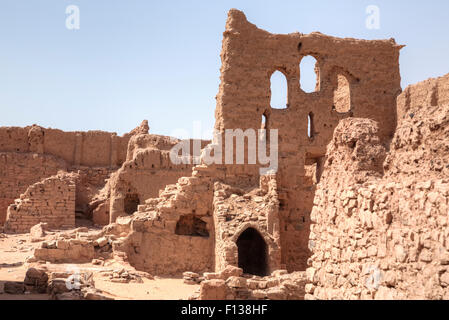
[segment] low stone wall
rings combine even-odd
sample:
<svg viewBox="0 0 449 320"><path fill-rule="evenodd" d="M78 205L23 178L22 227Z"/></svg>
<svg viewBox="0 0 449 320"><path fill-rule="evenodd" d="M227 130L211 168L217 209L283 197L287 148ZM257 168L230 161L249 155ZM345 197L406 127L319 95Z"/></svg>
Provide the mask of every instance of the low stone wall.
<svg viewBox="0 0 449 320"><path fill-rule="evenodd" d="M47 293L51 299L58 300L113 300L113 298L109 297L102 291L95 288L95 284L93 280L93 272L81 271L81 273L54 271L50 271L44 266L37 266L31 267L27 270L24 281L7 281L4 285L4 293L16 295L33 294L42 294ZM79 286L69 287L67 284L74 280L70 277L76 276Z"/></svg>
<svg viewBox="0 0 449 320"><path fill-rule="evenodd" d="M100 258L104 259L109 257L112 250L113 242L117 240L117 237L113 236L107 237L104 236L105 230L91 230L83 227L58 233L56 238L42 242L40 247L34 250L34 255L28 259L28 262L43 261L48 261L54 263L85 263L92 262L93 259Z"/></svg>
<svg viewBox="0 0 449 320"><path fill-rule="evenodd" d="M243 275L243 269L228 266L219 273L204 273L205 280L202 281L199 293L191 297L192 300L196 299L201 300L303 300L305 292L304 288L306 281L306 277L304 272L299 272L289 273L285 270L276 270L270 276L262 277Z"/></svg>
<svg viewBox="0 0 449 320"><path fill-rule="evenodd" d="M155 227L151 227L144 232L133 232L128 238L126 244L127 248L126 251L130 264L138 270L143 270L151 274L160 275L179 275L188 269L197 272L212 271L214 258L213 257L213 240L209 237L205 237L178 235L174 234L171 230Z"/></svg>
<svg viewBox="0 0 449 320"><path fill-rule="evenodd" d="M34 260L38 260L49 261L55 263L62 263L66 262L75 263L84 263L91 262L95 257L94 243L93 242L81 239L75 239L65 240L61 239L61 240L47 242L43 242L40 248L36 248L34 252Z"/></svg>

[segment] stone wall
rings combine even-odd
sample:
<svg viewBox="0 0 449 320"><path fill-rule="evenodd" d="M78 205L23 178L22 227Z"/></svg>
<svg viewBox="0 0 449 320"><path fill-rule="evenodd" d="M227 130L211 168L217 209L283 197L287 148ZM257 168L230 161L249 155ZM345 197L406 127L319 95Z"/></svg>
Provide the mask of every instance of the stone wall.
<svg viewBox="0 0 449 320"><path fill-rule="evenodd" d="M127 146L130 135L127 134L121 137L113 133L99 131L77 132L65 132L61 130L48 128L44 128L34 125L25 128L15 127L0 127L0 151L44 153L58 157L62 159L72 166L107 167L118 167L125 161Z"/></svg>
<svg viewBox="0 0 449 320"><path fill-rule="evenodd" d="M128 219L129 226L122 241L113 246L114 251L124 252L132 265L138 269L154 274L161 274L166 275L181 274L187 270L195 272L212 271L214 266L214 230L212 216L212 205L213 189L212 178L196 167L191 177L181 177L175 185L168 185L165 189L160 191L158 198L147 199L144 204L138 206L138 211L131 216L117 219L119 225L123 219ZM196 232L192 227L192 233L178 232L185 216L192 216L194 220L204 225L201 233ZM116 223L113 227L118 228ZM123 232L123 226L121 231L115 233Z"/></svg>
<svg viewBox="0 0 449 320"><path fill-rule="evenodd" d="M310 213L312 209L315 185L310 185L305 166L316 164L322 165L326 148L339 121L349 117L369 118L379 122L379 136L383 142L392 137L396 124L396 98L400 92L399 53L401 47L393 40L371 41L335 38L316 32L309 34L294 33L286 35L271 34L248 22L242 12L232 9L229 14L224 34L222 52L221 82L217 100L215 128L222 133L227 129L260 129L264 118L267 130L278 129L279 139L279 165L277 176L280 205L280 226L282 253L282 261L289 271L304 270L310 253L307 247L309 235ZM286 78L288 89L285 109L277 109L271 103L270 77L276 71L280 71ZM301 71L299 65L305 56L313 56L316 60L317 83L316 92L306 93L300 86ZM243 166L239 172L258 176L258 170L252 166ZM308 118L311 120L312 133L308 136ZM350 104L345 112L341 112L341 104ZM349 86L345 89L339 88L346 81Z"/></svg>
<svg viewBox="0 0 449 320"><path fill-rule="evenodd" d="M89 204L93 198L105 184L113 170L109 168L105 167L94 168L90 167L69 167L65 161L52 155L34 153L0 152L0 224L4 223L6 219L6 212L9 205L13 203L15 199L19 198L20 194L24 193L29 186L55 174L59 171L68 171L77 173L76 186L77 184L76 197L76 211L90 214L90 209Z"/></svg>
<svg viewBox="0 0 449 320"><path fill-rule="evenodd" d="M122 137L117 137L116 134L98 131L80 132L65 132L54 129L47 129L34 125L26 128L8 127L0 127L0 210L0 225L5 222L7 208L30 185L55 174L60 170L77 173L76 186L76 211L79 216L90 219L96 224L104 225L110 222L110 211L113 216L112 222L117 216L134 213L125 213L125 200L128 195L136 196L142 204L146 199L157 196L159 191L169 184L174 183L181 177L190 174L193 164L174 166L169 159L169 151L179 140L173 138L148 134L148 121L143 121L141 125ZM208 141L199 141L201 148L206 145ZM138 136L128 146L128 142L133 136ZM127 160L127 148L129 148L129 155ZM126 161L121 169L116 171Z"/></svg>
<svg viewBox="0 0 449 320"><path fill-rule="evenodd" d="M6 219L6 214L8 206L14 202L29 186L47 177L54 175L60 170L67 170L67 164L62 160L50 155L16 152L0 152L0 224L4 223Z"/></svg>
<svg viewBox="0 0 449 320"><path fill-rule="evenodd" d="M218 199L229 191L242 189L223 185L224 171L202 165L194 167L190 177L181 177L176 184L166 186L156 198L147 199L144 203L138 206L137 212L129 216L118 217L115 223L106 226L98 237L106 237L111 240L112 250L115 254L123 254L131 265L140 270L159 275L179 275L186 271L200 272L220 270L230 265L237 265L235 245L239 235L249 227L257 229L266 241L269 251L268 260L269 272L280 267L280 252L278 231L276 182L273 177L266 177L261 180L261 188L248 189L239 200L229 192L228 208L237 201L243 205L241 214L226 220L224 207L219 206L220 201L225 202L228 198ZM68 256L67 261L82 259L81 255L65 245L60 248L57 243L53 248L41 248L35 251L35 259L54 259L56 254L60 260ZM226 235L217 242L213 216L214 209L219 217L221 229ZM216 262L217 257L226 257L232 255L233 259ZM95 238L84 244L93 249ZM219 245L232 242L233 247ZM225 252L227 248L231 248L230 252ZM217 195L214 202L214 191ZM238 209L233 207L234 212Z"/></svg>
<svg viewBox="0 0 449 320"><path fill-rule="evenodd" d="M271 34L248 22L242 12L233 9L229 13L223 40L221 78L215 115L216 121L215 127L219 133L204 151L203 155L215 147L219 137L228 129L279 129L279 164L277 173L267 181L260 177L259 170L260 164L250 165L200 165L193 167L193 171L156 195L157 190L166 182L184 175L191 169L190 164L176 168L172 166L167 153L173 143L162 137L136 134L130 141L126 160L120 170L112 176L108 184L99 197L94 214L102 219L109 213L112 223L106 233L120 238L113 245L113 252L123 252L134 266L151 273L177 273L189 271L221 270L229 265L239 265L237 241L246 230L253 229L268 249L268 272L280 268L290 271L305 270L311 253L309 249L310 218L315 192L323 170L327 146L340 120L355 117L377 120L380 125L372 132L378 135L378 146L392 138L396 124L396 98L400 94L399 53L401 48L394 40L370 41L334 38L315 32L307 35L299 33L284 35ZM271 105L270 77L276 69L285 75L288 87L286 109L277 109ZM317 83L316 92L306 93L300 86L300 63L305 56L313 56L316 60ZM196 263L186 252L198 254ZM369 121L363 125L373 127ZM313 131L308 135L309 124ZM344 104L349 108L342 112Z"/></svg>
<svg viewBox="0 0 449 320"><path fill-rule="evenodd" d="M75 168L72 168L73 172L77 174L76 185L76 212L83 214L85 218L93 220L93 212L92 202L97 195L101 192L111 175L115 170L105 167L94 168L88 167L79 167ZM98 223L101 225L106 225L109 221L109 215L106 222L107 223Z"/></svg>
<svg viewBox="0 0 449 320"><path fill-rule="evenodd" d="M270 276L263 277L244 275L242 269L229 266L219 273L204 273L205 280L201 281L201 286L198 294L192 296L191 299L206 300L303 300L304 296L304 292L305 276L304 272L297 272L288 274L286 270L274 270Z"/></svg>
<svg viewBox="0 0 449 320"><path fill-rule="evenodd" d="M266 275L281 268L281 252L279 230L279 219L278 210L279 206L275 176L261 176L261 181L260 188L256 188L247 192L241 189L218 182L214 184L214 214L215 236L215 272L220 272L228 266L241 266L242 261L239 261L239 256L238 239L246 230L251 229L255 230L263 239L266 245L266 254L265 261L257 261L261 268L266 263L266 269L261 271ZM254 256L258 253L253 252Z"/></svg>
<svg viewBox="0 0 449 320"><path fill-rule="evenodd" d="M448 227L449 183L447 176L447 157L449 130L449 76L430 80L407 88L398 100L399 125L387 153L379 142L377 124L369 120L353 119L341 122L327 151L328 156L320 184L317 191L312 216L314 223L311 227L310 246L313 253L308 270L307 299L449 299L449 254Z"/></svg>
<svg viewBox="0 0 449 320"><path fill-rule="evenodd" d="M130 235L127 243L130 247L127 251L130 263L138 270L143 270L152 274L161 275L179 275L188 270L193 270L194 272L211 271L213 264L213 240L210 238L205 238L197 236L177 235L171 230L155 227L143 233L139 232L135 232ZM134 254L131 250L135 250Z"/></svg>
<svg viewBox="0 0 449 320"><path fill-rule="evenodd" d="M66 228L75 226L75 179L73 174L62 173L43 180L30 186L14 203L8 207L5 228L5 232L24 233L29 232L32 226L42 222L47 223L49 228Z"/></svg>
<svg viewBox="0 0 449 320"><path fill-rule="evenodd" d="M19 127L0 127L0 224L5 223L6 209L22 193L32 184L56 174L58 170L81 171L89 172L88 168L103 168L107 170L116 169L125 161L128 141L131 135L126 133L122 138L116 135L117 134L98 131L80 132L65 132L57 129L45 128L35 125L23 128ZM82 204L77 207L85 207L90 202L86 197L87 189L97 189L98 182L88 184L85 188L81 187L77 202ZM104 187L105 181L110 172L99 177L100 182ZM102 169L98 169L94 176L98 176ZM91 175L90 180L95 179Z"/></svg>

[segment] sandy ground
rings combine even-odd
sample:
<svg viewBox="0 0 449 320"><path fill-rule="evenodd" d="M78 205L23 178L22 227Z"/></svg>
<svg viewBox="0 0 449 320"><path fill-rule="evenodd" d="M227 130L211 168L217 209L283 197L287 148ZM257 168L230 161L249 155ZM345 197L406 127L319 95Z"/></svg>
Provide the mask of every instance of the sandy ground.
<svg viewBox="0 0 449 320"><path fill-rule="evenodd" d="M95 287L108 293L117 299L128 300L181 300L187 299L199 286L197 285L188 285L184 284L182 279L170 278L157 278L154 280L145 279L143 284L134 283L124 284L113 283L109 281L101 280L94 277Z"/></svg>
<svg viewBox="0 0 449 320"><path fill-rule="evenodd" d="M199 289L199 285L188 285L184 284L182 278L172 278L156 277L152 280L144 278L142 283L116 283L112 282L101 274L101 271L111 270L120 268L120 264L116 262L112 261L103 266L95 266L91 264L48 264L44 265L50 270L55 270L64 271L77 269L82 270L88 270L94 272L94 280L96 288L104 291L107 295L119 300L173 300L186 299ZM25 273L29 266L25 262L26 258L31 255L35 247L39 247L40 243L31 243L29 234L19 235L7 235L0 233L0 300L42 300L49 299L49 296L45 294L32 294L16 295L4 294L3 289L4 281L23 281L25 277Z"/></svg>

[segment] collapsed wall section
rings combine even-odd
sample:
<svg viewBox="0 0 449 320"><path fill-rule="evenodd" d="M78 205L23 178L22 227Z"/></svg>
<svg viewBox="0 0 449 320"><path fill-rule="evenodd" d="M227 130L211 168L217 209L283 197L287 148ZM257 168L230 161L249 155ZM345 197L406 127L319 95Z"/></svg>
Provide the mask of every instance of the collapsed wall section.
<svg viewBox="0 0 449 320"><path fill-rule="evenodd" d="M8 206L13 203L29 186L47 177L54 175L60 170L67 170L67 163L60 159L50 155L16 152L0 152L0 224L4 223L6 219L6 214Z"/></svg>
<svg viewBox="0 0 449 320"><path fill-rule="evenodd" d="M180 178L176 184L168 186L161 191L158 198L147 199L144 204L138 206L138 211L131 216L118 218L116 225L121 225L128 220L128 230L120 241L113 245L113 251L126 253L127 258L134 267L152 274L167 275L178 275L185 271L201 272L213 270L214 262L214 229L212 215L213 179L206 168L195 167L192 176Z"/></svg>
<svg viewBox="0 0 449 320"><path fill-rule="evenodd" d="M60 170L69 171L77 171L85 173L77 195L77 210L85 212L91 197L105 184L105 180L112 170L116 170L125 160L128 141L132 134L126 134L122 137L118 137L115 133L109 133L100 131L78 132L65 132L57 129L45 128L35 125L23 128L19 127L0 127L0 224L5 223L6 209L30 185L55 174ZM141 125L132 132L145 132L145 120Z"/></svg>
<svg viewBox="0 0 449 320"><path fill-rule="evenodd" d="M24 233L29 232L31 227L39 223L47 223L49 228L67 228L75 226L75 178L73 174L68 174L62 173L43 180L30 186L14 203L8 207L5 228L5 232Z"/></svg>
<svg viewBox="0 0 449 320"><path fill-rule="evenodd" d="M169 137L149 134L139 134L134 136L129 140L127 159L120 169L111 176L108 187L110 191L109 200L110 223L115 222L117 217L130 215L136 212L139 204L144 204L145 200L158 197L159 191L164 189L167 185L174 184L182 177L191 175L193 166L193 141L187 141L189 148L189 159L188 163L174 164L170 158L171 149L181 141L177 139ZM201 141L197 141L199 149L203 148L209 141Z"/></svg>
<svg viewBox="0 0 449 320"><path fill-rule="evenodd" d="M449 76L437 79L432 79L407 88L398 99L399 124L388 153L382 150L376 137L377 125L360 119L342 121L336 131L328 152L328 158L316 195L312 216L313 222L309 244L313 253L307 273L309 282L306 287L309 299L449 299L449 252L448 229L449 181L447 177L447 143L449 136L449 113L448 92ZM439 88L436 96L435 87Z"/></svg>
<svg viewBox="0 0 449 320"><path fill-rule="evenodd" d="M275 176L261 176L260 187L247 192L241 189L219 182L214 183L214 214L215 236L215 272L221 272L229 266L240 267L244 273L265 276L276 270L280 269L281 263L281 252L279 230L278 200Z"/></svg>

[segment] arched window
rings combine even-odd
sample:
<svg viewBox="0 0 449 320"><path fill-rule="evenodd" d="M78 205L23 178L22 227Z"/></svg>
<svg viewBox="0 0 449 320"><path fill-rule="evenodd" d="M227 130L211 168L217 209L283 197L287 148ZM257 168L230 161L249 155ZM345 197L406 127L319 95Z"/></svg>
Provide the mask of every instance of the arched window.
<svg viewBox="0 0 449 320"><path fill-rule="evenodd" d="M348 79L342 74L337 74L337 87L334 91L334 108L337 112L341 113L345 113L351 111L351 100L350 85Z"/></svg>
<svg viewBox="0 0 449 320"><path fill-rule="evenodd" d="M318 92L320 89L320 73L318 63L316 59L312 56L306 56L301 59L300 66L300 87L303 91L307 93Z"/></svg>
<svg viewBox="0 0 449 320"><path fill-rule="evenodd" d="M271 86L271 99L270 104L272 108L277 109L283 109L287 108L288 100L288 87L287 80L284 74L279 71L275 71L272 75L270 80Z"/></svg>

